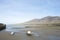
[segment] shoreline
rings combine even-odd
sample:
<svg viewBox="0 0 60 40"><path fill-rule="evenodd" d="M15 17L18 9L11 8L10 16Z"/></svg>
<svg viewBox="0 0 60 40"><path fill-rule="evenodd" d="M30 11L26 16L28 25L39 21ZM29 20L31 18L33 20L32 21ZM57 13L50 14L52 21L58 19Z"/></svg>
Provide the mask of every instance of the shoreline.
<svg viewBox="0 0 60 40"><path fill-rule="evenodd" d="M15 35L11 35L10 32L12 31L4 31L6 30L0 31L0 40L51 40L49 39L54 40L60 40L60 33L59 35L60 31L60 30L47 29L45 29L39 28L41 29L37 28L34 29L32 28L29 29L25 29L21 31L15 33ZM33 35L35 36L28 36L27 37L26 32L28 30L30 30L34 32L39 34L40 36L40 37ZM25 32L25 33L21 33L24 32ZM52 38L51 39L51 37L52 37Z"/></svg>

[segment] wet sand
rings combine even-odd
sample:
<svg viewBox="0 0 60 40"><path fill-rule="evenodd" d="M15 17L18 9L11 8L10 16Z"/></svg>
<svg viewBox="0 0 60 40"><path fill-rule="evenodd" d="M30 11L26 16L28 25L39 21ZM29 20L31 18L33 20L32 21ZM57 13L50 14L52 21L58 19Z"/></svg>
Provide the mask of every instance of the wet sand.
<svg viewBox="0 0 60 40"><path fill-rule="evenodd" d="M5 31L0 31L0 40L60 40L60 30L47 29L37 28L29 28L31 29L26 29L19 31L21 32L16 32L15 35L10 35L10 32L3 30ZM34 35L30 36L26 35L25 32L28 30L30 30L34 32ZM23 33L23 32L24 32L25 33ZM35 35L35 33L36 33L36 34Z"/></svg>

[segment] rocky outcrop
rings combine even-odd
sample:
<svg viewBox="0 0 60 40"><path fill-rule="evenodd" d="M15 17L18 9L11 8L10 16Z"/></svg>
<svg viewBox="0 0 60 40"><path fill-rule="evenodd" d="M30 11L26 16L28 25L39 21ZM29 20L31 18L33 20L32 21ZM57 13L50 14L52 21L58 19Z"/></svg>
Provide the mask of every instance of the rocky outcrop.
<svg viewBox="0 0 60 40"><path fill-rule="evenodd" d="M0 23L0 31L6 29L6 24Z"/></svg>

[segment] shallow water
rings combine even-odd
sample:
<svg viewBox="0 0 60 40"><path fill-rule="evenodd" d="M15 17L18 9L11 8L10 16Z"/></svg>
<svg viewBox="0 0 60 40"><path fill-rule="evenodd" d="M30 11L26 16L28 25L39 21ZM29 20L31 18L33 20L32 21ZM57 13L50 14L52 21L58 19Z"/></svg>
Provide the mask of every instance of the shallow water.
<svg viewBox="0 0 60 40"><path fill-rule="evenodd" d="M32 40L32 39L35 40L60 40L60 35L59 37L57 36L52 36L54 35L50 36L52 35L47 35L47 36L42 34L38 34L38 32L41 33L39 30L37 33L36 29L32 28L23 28L25 27L21 28L20 27L16 29L17 28L13 29L13 27L8 27L6 30L6 31L17 32L17 33L20 32L20 35L21 33L23 38L22 39L24 40L28 38L30 38ZM33 31L33 33L34 35L26 38L26 31L23 30L25 30L29 29L27 30L32 29L36 31ZM38 37L40 36L34 36L37 35L44 35L42 36ZM19 28L20 28L20 29L19 30ZM58 34L58 33L57 32L57 34Z"/></svg>

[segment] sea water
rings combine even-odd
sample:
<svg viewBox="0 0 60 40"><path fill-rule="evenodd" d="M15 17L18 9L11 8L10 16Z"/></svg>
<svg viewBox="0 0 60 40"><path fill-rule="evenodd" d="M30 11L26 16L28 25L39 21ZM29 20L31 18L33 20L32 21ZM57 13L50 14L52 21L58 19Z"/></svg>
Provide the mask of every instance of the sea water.
<svg viewBox="0 0 60 40"><path fill-rule="evenodd" d="M6 27L6 31L9 31L18 32L25 29L25 26L21 26L11 25L7 25Z"/></svg>

